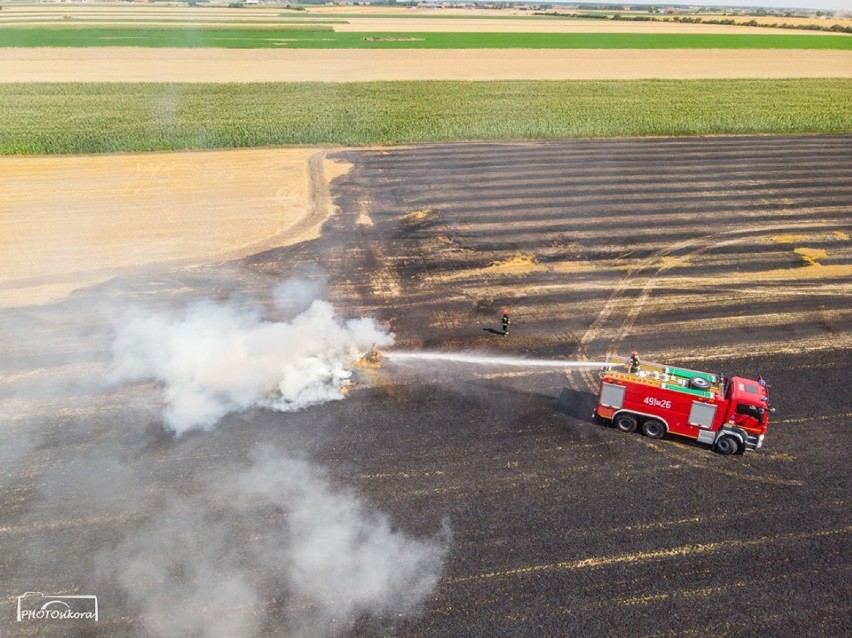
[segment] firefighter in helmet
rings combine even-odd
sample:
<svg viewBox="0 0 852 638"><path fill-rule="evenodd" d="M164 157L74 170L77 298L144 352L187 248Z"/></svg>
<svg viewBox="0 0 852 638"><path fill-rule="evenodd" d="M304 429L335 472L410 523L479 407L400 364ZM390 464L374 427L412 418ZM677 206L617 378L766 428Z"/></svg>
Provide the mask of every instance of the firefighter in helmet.
<svg viewBox="0 0 852 638"><path fill-rule="evenodd" d="M629 361L629 372L633 374L639 372L640 368L640 360L637 351L633 350L631 354Z"/></svg>
<svg viewBox="0 0 852 638"><path fill-rule="evenodd" d="M503 336L507 336L509 333L509 327L510 323L509 312L508 310L503 310L502 317L502 332Z"/></svg>

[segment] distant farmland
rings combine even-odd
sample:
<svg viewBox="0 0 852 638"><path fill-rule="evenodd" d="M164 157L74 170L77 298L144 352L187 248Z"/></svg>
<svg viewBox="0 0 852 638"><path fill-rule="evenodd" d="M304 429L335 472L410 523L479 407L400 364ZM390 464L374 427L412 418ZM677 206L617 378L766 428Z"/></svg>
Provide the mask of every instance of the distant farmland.
<svg viewBox="0 0 852 638"><path fill-rule="evenodd" d="M0 42L10 60L0 80L0 153L31 155L239 148L287 145L358 145L584 137L678 136L760 134L837 134L852 131L852 79L834 74L848 66L852 36L762 31L744 34L741 27L658 24L615 25L632 31L605 31L613 25L525 16L474 15L491 23L441 21L418 21L419 12L350 13L168 9L159 7L59 8L39 5L2 11ZM471 70L465 78L429 75L449 59L453 69ZM508 56L524 64L514 75L498 76ZM536 76L542 69L590 73L582 77ZM566 24L580 31L547 32L547 24ZM178 23L140 24L150 19L183 21ZM122 24L87 21L126 19ZM671 29L699 29L689 34ZM404 73L394 64L403 59Z"/></svg>
<svg viewBox="0 0 852 638"><path fill-rule="evenodd" d="M299 25L252 26L248 27L202 26L196 24L179 27L55 26L22 27L6 26L0 33L0 47L102 47L107 46L158 47L358 49L693 49L769 49L852 50L852 37L843 35L751 34L617 33L468 33L434 32L334 32L331 26Z"/></svg>

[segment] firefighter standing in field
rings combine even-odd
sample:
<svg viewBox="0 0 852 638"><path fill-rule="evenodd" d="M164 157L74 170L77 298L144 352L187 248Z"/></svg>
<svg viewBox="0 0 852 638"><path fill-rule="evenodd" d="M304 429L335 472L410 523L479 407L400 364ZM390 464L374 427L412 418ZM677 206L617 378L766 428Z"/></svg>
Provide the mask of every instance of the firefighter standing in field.
<svg viewBox="0 0 852 638"><path fill-rule="evenodd" d="M639 372L640 368L640 360L637 351L633 350L631 354L629 361L629 372L633 374Z"/></svg>
<svg viewBox="0 0 852 638"><path fill-rule="evenodd" d="M507 336L509 333L509 323L510 325L509 310L503 310L502 317L502 332L503 336Z"/></svg>

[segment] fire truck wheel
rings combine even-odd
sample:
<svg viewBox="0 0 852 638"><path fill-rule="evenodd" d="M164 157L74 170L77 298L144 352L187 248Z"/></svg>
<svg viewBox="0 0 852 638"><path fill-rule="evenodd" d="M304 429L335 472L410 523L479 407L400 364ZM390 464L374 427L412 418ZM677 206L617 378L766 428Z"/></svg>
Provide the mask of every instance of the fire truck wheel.
<svg viewBox="0 0 852 638"><path fill-rule="evenodd" d="M644 435L654 439L661 439L665 433L665 426L661 421L654 419L649 419L643 424L642 429Z"/></svg>
<svg viewBox="0 0 852 638"><path fill-rule="evenodd" d="M723 455L729 455L737 453L740 448L740 442L734 437L726 435L719 438L715 445L715 448L717 452Z"/></svg>
<svg viewBox="0 0 852 638"><path fill-rule="evenodd" d="M629 414L622 414L617 416L614 422L617 429L626 433L632 433L637 429L638 423L637 419L633 416Z"/></svg>

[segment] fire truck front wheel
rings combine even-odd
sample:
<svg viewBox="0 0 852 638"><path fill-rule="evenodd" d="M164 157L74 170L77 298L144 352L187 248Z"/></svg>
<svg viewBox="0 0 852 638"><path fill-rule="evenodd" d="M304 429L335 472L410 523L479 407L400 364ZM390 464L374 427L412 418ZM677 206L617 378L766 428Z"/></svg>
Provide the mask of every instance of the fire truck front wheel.
<svg viewBox="0 0 852 638"><path fill-rule="evenodd" d="M740 442L733 436L726 435L721 437L716 441L715 450L722 455L727 455L736 454L740 449Z"/></svg>
<svg viewBox="0 0 852 638"><path fill-rule="evenodd" d="M615 427L624 433L632 433L638 428L638 420L633 415L627 414L618 414L614 420Z"/></svg>
<svg viewBox="0 0 852 638"><path fill-rule="evenodd" d="M660 421L656 419L649 419L643 423L642 430L644 435L650 438L659 439L664 436L666 429L664 424Z"/></svg>

